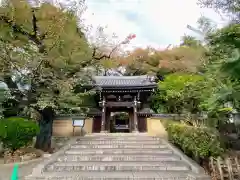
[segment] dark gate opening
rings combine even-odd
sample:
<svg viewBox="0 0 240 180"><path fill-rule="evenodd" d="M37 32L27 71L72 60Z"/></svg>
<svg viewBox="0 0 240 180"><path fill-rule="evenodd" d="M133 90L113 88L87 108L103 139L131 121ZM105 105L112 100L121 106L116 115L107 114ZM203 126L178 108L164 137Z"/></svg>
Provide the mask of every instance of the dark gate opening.
<svg viewBox="0 0 240 180"><path fill-rule="evenodd" d="M125 113L116 113L112 116L111 117L111 125L110 132L113 133L120 133L118 132L125 133L129 133L130 131L129 122L130 124L129 117L129 113L123 112Z"/></svg>

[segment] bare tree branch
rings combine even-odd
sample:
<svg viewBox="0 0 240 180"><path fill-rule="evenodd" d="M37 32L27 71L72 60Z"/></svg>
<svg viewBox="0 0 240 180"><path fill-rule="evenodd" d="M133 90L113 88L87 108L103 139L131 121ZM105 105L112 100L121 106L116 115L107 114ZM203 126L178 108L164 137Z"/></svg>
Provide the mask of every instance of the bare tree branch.
<svg viewBox="0 0 240 180"><path fill-rule="evenodd" d="M106 58L106 59L110 59L111 57L111 56L116 49L117 51L117 47L118 49L121 44L118 44L118 45L114 47L108 55L105 54L98 57L96 57L97 50L96 46L94 49L93 47L93 51L92 58L95 60L100 60Z"/></svg>

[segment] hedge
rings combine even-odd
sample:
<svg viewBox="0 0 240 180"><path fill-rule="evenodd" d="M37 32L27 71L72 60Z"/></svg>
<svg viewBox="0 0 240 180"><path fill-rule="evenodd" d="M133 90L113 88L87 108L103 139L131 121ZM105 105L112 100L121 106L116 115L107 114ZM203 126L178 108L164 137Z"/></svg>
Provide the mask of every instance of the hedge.
<svg viewBox="0 0 240 180"><path fill-rule="evenodd" d="M39 130L39 129L38 125L34 122L33 121L22 118L17 117L13 117L11 118L0 120L0 140L3 144L4 148L11 149L9 150L15 151L20 148L25 146L31 143L34 137L38 134Z"/></svg>
<svg viewBox="0 0 240 180"><path fill-rule="evenodd" d="M166 128L169 138L170 141L184 151L184 153L188 155L189 156L193 157L197 160L202 160L207 159L212 156L213 157L221 156L224 151L224 148L221 143L219 134L218 134L216 130L208 128L202 127L194 127L179 123L169 123Z"/></svg>

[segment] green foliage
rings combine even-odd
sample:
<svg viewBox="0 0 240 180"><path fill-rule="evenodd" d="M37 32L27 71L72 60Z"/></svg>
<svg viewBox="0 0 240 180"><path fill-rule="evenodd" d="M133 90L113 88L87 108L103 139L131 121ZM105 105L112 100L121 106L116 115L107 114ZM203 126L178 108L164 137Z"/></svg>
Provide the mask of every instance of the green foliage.
<svg viewBox="0 0 240 180"><path fill-rule="evenodd" d="M238 0L198 0L198 2L202 5L206 7L216 9L218 13L223 11L224 15L228 15L234 22L240 22L240 13L239 15L240 9L240 1Z"/></svg>
<svg viewBox="0 0 240 180"><path fill-rule="evenodd" d="M222 71L232 78L240 80L240 29L240 25L238 24L231 24L211 34L208 38L211 49L210 54L211 52L211 58L210 56L211 63L215 63L216 64L220 62L220 67Z"/></svg>
<svg viewBox="0 0 240 180"><path fill-rule="evenodd" d="M240 48L239 50L240 44L239 38L240 36L240 26L237 24L231 24L216 31L210 33L207 38L208 42L207 46L209 50L207 54L208 63L206 65L206 69L205 76L207 80L201 86L205 87L202 93L202 98L201 107L209 112L209 114L213 115L216 117L223 116L223 109L227 107L224 106L225 103L230 102L233 104L232 110L235 109L239 110L240 95L239 92L240 88L239 77L240 79L239 72L240 68L239 64L240 60ZM233 111L224 111L225 115Z"/></svg>
<svg viewBox="0 0 240 180"><path fill-rule="evenodd" d="M240 110L240 85L239 81L240 75L240 58L240 43L239 39L240 35L240 28L239 24L231 24L221 29L217 30L210 25L210 21L203 18L199 20L199 25L202 31L204 31L206 36L207 44L202 47L206 50L206 54L203 58L204 65L201 68L201 76L195 74L193 77L201 77L195 80L188 75L190 74L185 74L185 78L181 77L181 73L176 73L166 76L163 82L160 82L157 92L153 98L153 107L156 112L178 113L200 113L205 110L209 118L206 122L206 124L215 127L222 123L226 123L227 119L227 116L235 110ZM185 46L193 46L194 39L186 36L185 39ZM224 107L227 102L232 102L232 107ZM203 48L200 46L194 48Z"/></svg>
<svg viewBox="0 0 240 180"><path fill-rule="evenodd" d="M115 118L120 120L124 120L128 119L129 116L128 113L118 113L120 114L116 114Z"/></svg>
<svg viewBox="0 0 240 180"><path fill-rule="evenodd" d="M6 118L5 120L12 121L29 121L27 119L20 117L8 117L10 118ZM31 122L30 119L29 122Z"/></svg>
<svg viewBox="0 0 240 180"><path fill-rule="evenodd" d="M3 89L3 85L1 88L2 83L1 85L1 80L0 82L0 119L3 118L3 114L4 110L7 110L4 108L4 104L8 99L12 98L11 97L9 93L9 91L4 88Z"/></svg>
<svg viewBox="0 0 240 180"><path fill-rule="evenodd" d="M3 108L2 104L5 99L4 96L5 96L4 93L5 90L4 89L0 87L0 120L3 116L2 111L3 113Z"/></svg>
<svg viewBox="0 0 240 180"><path fill-rule="evenodd" d="M26 1L10 0L6 0L6 5L0 7L0 73L3 80L11 91L11 95L19 102L19 106L26 106L41 110L48 106L50 106L56 110L63 109L71 109L80 106L86 93L75 93L74 89L79 79L83 79L82 69L87 66L91 66L94 62L92 55L92 49L85 36L82 32L82 28L78 27L78 19L73 12L58 8L48 3L43 3L37 8L33 9ZM13 26L17 28L12 28Z"/></svg>
<svg viewBox="0 0 240 180"><path fill-rule="evenodd" d="M197 38L187 35L186 35L182 37L182 41L181 46L195 47L196 48L200 46L201 46L201 42L198 40L195 39Z"/></svg>
<svg viewBox="0 0 240 180"><path fill-rule="evenodd" d="M179 147L188 155L200 160L208 158L212 156L214 157L221 156L224 151L224 149L221 144L219 135L215 130L202 127L196 127L190 126L183 124L173 123L171 123L167 125L167 131L171 142Z"/></svg>
<svg viewBox="0 0 240 180"><path fill-rule="evenodd" d="M13 118L4 119L0 121L0 140L3 144L4 147L14 151L18 149L27 145L32 142L33 138L34 137L38 134L39 130L39 129L38 125L34 122L33 121L24 119L25 118L11 117Z"/></svg>
<svg viewBox="0 0 240 180"><path fill-rule="evenodd" d="M184 111L196 111L198 107L198 103L196 102L199 97L197 96L200 96L199 91L194 91L193 89L196 83L201 81L205 78L199 75L198 75L182 73L172 73L174 74L167 75L164 80L165 81L160 81L158 84L158 89L152 99L153 104L153 108L158 112L177 113L181 113ZM165 111L163 108L164 105Z"/></svg>

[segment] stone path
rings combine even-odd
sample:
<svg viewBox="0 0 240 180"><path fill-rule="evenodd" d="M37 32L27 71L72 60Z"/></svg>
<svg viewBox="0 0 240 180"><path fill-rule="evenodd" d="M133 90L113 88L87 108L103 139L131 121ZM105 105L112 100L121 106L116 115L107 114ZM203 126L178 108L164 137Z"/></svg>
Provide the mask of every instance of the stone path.
<svg viewBox="0 0 240 180"><path fill-rule="evenodd" d="M25 176L30 175L32 172L33 168L37 166L40 162L42 162L44 158L40 158L34 160L21 163L19 163L19 180L23 180ZM3 158L0 158L0 180L8 180L10 179L13 168L13 164L3 164ZM70 138L66 137L52 137L52 147L56 149L57 150L62 147L68 142ZM0 146L0 151L1 149L1 144Z"/></svg>
<svg viewBox="0 0 240 180"><path fill-rule="evenodd" d="M127 179L131 180L135 179L150 180L211 180L208 176L204 175L204 170L163 139L156 137L152 137L142 133L136 134L98 134L100 133L77 138L72 140L69 145L53 155L48 159L34 168L32 175L26 177L25 180L94 180Z"/></svg>
<svg viewBox="0 0 240 180"><path fill-rule="evenodd" d="M26 164L20 164L19 167L19 180L23 180L26 175L30 175L32 173L32 169L38 165L42 160L43 159L38 159L38 160L31 162L30 162ZM0 180L10 180L12 171L13 169L13 165L0 165Z"/></svg>

